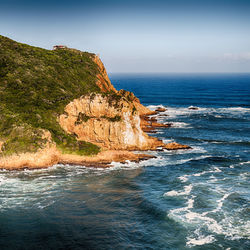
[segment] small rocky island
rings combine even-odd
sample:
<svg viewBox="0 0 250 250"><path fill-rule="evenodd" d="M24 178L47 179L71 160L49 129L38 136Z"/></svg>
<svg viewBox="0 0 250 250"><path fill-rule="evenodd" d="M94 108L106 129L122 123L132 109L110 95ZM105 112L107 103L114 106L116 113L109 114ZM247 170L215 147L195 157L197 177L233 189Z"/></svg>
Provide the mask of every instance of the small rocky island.
<svg viewBox="0 0 250 250"><path fill-rule="evenodd" d="M155 118L149 116L166 111L161 108L156 111L152 111L142 105L132 92L123 90L117 91L111 83L103 64L97 55L65 47L57 47L52 50L43 49L16 42L6 37L0 36L0 164L0 168L10 169L39 168L51 166L58 163L69 164L79 164L87 166L107 166L113 161L123 162L127 160L136 161L153 157L147 154L136 154L132 151L141 151L165 149L170 150L191 148L177 143L165 144L156 138L150 136L145 132L153 132L156 127L171 127L171 124L159 124Z"/></svg>

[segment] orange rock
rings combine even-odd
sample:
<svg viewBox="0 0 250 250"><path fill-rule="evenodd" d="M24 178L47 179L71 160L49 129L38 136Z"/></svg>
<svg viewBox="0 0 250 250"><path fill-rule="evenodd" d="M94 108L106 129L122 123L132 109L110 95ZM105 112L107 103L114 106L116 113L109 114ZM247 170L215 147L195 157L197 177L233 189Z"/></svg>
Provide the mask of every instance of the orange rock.
<svg viewBox="0 0 250 250"><path fill-rule="evenodd" d="M169 123L164 124L155 122L151 122L151 127L154 128L159 128L163 127L168 128L172 126L172 125L173 124Z"/></svg>
<svg viewBox="0 0 250 250"><path fill-rule="evenodd" d="M136 154L130 151L123 151L115 150L103 151L98 154L94 156L84 156L68 154L63 154L54 146L49 147L42 149L35 153L22 153L22 154L3 157L0 160L0 169L16 170L27 169L35 169L46 168L59 163L64 164L81 165L95 167L109 167L112 162L126 162L126 160L137 162L148 159L155 158L155 156L144 154Z"/></svg>
<svg viewBox="0 0 250 250"><path fill-rule="evenodd" d="M191 149L191 147L186 145L179 144L175 142L173 142L171 143L165 144L163 147L168 150L172 150L185 149Z"/></svg>
<svg viewBox="0 0 250 250"><path fill-rule="evenodd" d="M164 112L168 109L160 107L155 110L157 112Z"/></svg>
<svg viewBox="0 0 250 250"><path fill-rule="evenodd" d="M69 103L65 108L65 114L62 114L59 118L59 122L62 128L69 134L76 134L79 141L80 140L90 142L99 146L104 149L127 150L145 150L154 149L159 143L157 138L151 137L144 133L141 127L141 122L144 123L143 126L147 126L147 122L140 119L138 111L134 109L134 102L129 102L126 98L121 98L117 100L110 100L108 96L103 96L100 94L94 94L96 95L84 96ZM81 120L82 115L85 119ZM115 117L120 119L114 119Z"/></svg>
<svg viewBox="0 0 250 250"><path fill-rule="evenodd" d="M156 131L151 127L146 127L148 126L142 128L143 132L150 133L156 133Z"/></svg>
<svg viewBox="0 0 250 250"><path fill-rule="evenodd" d="M102 62L98 56L96 54L93 60L97 65L98 66L101 73L102 74L97 74L97 79L96 84L98 85L102 92L111 92L109 91L117 92L117 91L114 87L110 81L109 77L108 76L105 68Z"/></svg>
<svg viewBox="0 0 250 250"><path fill-rule="evenodd" d="M142 118L146 121L153 122L157 122L157 119L155 117L151 117L145 116Z"/></svg>

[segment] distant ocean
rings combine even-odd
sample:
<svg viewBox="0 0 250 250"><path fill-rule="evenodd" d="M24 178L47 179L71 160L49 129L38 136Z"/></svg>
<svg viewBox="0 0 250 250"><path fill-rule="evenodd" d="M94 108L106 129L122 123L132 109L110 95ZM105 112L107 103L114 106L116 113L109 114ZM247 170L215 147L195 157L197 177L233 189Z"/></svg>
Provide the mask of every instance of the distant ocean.
<svg viewBox="0 0 250 250"><path fill-rule="evenodd" d="M138 163L115 164L109 169L87 168L79 166L69 166L57 165L48 169L31 171L0 171L0 249L190 249L215 250L220 249L231 250L250 249L250 74L203 74L157 75L137 74L129 75L113 74L110 79L117 89L124 89L134 92L144 105L152 109L160 106L167 108L166 116L158 117L159 121L173 123L173 128L158 129L155 135L166 142L174 141L192 146L192 150L152 152L158 158ZM189 110L188 106L196 106L199 110Z"/></svg>

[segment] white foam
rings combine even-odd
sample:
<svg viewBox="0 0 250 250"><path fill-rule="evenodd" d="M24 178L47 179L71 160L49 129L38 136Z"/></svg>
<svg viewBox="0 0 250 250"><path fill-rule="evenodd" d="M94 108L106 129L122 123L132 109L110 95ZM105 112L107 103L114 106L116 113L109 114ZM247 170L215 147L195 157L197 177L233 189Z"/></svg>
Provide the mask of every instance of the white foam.
<svg viewBox="0 0 250 250"><path fill-rule="evenodd" d="M199 235L198 239L196 238L187 237L187 240L186 245L189 247L198 246L211 243L215 241L214 237L211 235L205 236Z"/></svg>
<svg viewBox="0 0 250 250"><path fill-rule="evenodd" d="M164 144L170 143L174 141L173 139L164 139L162 140Z"/></svg>
<svg viewBox="0 0 250 250"><path fill-rule="evenodd" d="M218 204L216 208L212 210L207 212L203 212L202 215L205 216L208 214L212 213L216 213L220 210L222 209L224 200L232 193L227 193L225 194L224 194L222 198L217 201L217 205Z"/></svg>
<svg viewBox="0 0 250 250"><path fill-rule="evenodd" d="M190 124L183 122L171 122L171 128L183 128L187 129L191 128Z"/></svg>
<svg viewBox="0 0 250 250"><path fill-rule="evenodd" d="M208 114L213 115L218 118L223 118L223 114L228 115L236 115L244 113L249 113L250 112L250 108L237 107L219 108L210 108L198 107L198 109L196 110L189 109L188 107L167 107L167 110L165 112L161 112L161 114L168 114L167 119L171 118L175 118L181 116L188 116L194 114ZM152 110L154 110L159 107L166 108L162 105L149 105L148 108Z"/></svg>
<svg viewBox="0 0 250 250"><path fill-rule="evenodd" d="M239 179L246 180L248 180L250 176L250 173L248 172L244 172L246 173L242 173L239 175Z"/></svg>
<svg viewBox="0 0 250 250"><path fill-rule="evenodd" d="M135 168L139 168L149 166L153 166L158 167L165 166L166 164L166 160L162 156L158 156L158 155L154 153L155 157L156 156L158 157L154 158L137 162L126 161L125 163L116 162L112 162L111 165L112 167L104 169L107 171L110 171L119 169L123 169L127 170ZM149 153L148 151L147 154Z"/></svg>
<svg viewBox="0 0 250 250"><path fill-rule="evenodd" d="M241 165L250 164L250 161L247 161L245 162L238 163Z"/></svg>
<svg viewBox="0 0 250 250"><path fill-rule="evenodd" d="M228 108L218 108L217 110L221 112L250 112L250 108L236 107L230 107Z"/></svg>
<svg viewBox="0 0 250 250"><path fill-rule="evenodd" d="M223 233L222 227L216 220L208 216L194 212L193 212L189 210L193 208L193 199L187 201L187 205L186 207L170 210L169 215L169 217L176 219L181 222L188 225L193 226L195 225L199 227L203 227L206 226L209 231L214 233L221 234Z"/></svg>
<svg viewBox="0 0 250 250"><path fill-rule="evenodd" d="M183 182L187 182L188 178L190 175L184 175L177 178L179 179Z"/></svg>
<svg viewBox="0 0 250 250"><path fill-rule="evenodd" d="M214 167L214 172L221 172L223 171L218 168L219 167Z"/></svg>
<svg viewBox="0 0 250 250"><path fill-rule="evenodd" d="M190 196L192 197L188 199L187 204L187 209L189 209L193 208L194 200L194 196ZM190 191L191 191L191 190L190 189Z"/></svg>
<svg viewBox="0 0 250 250"><path fill-rule="evenodd" d="M167 108L161 104L157 105L149 105L146 107L153 111L158 108Z"/></svg>
<svg viewBox="0 0 250 250"><path fill-rule="evenodd" d="M203 172L193 174L193 176L198 177L208 173L217 173L222 172L218 167L214 167L214 169L213 170L201 171ZM216 178L213 176L211 176L211 178Z"/></svg>
<svg viewBox="0 0 250 250"><path fill-rule="evenodd" d="M208 233L218 234L223 235L231 240L243 238L250 239L250 221L243 218L241 218L241 211L245 207L240 207L232 212L223 209L224 203L226 200L232 193L217 187L213 190L223 195L222 197L216 201L218 205L214 209L201 213L194 211L193 212L194 206L193 207L195 196L190 193L187 197L187 201L184 207L173 209L169 211L168 216L172 218L182 224L189 229L189 234L187 238L187 246L190 247L197 245L201 245L210 243L215 241L214 235L203 235L199 233L205 229ZM213 218L215 214L219 213L223 214L222 220ZM220 172L220 170L215 168L214 171ZM194 232L193 230L194 226L196 228ZM191 197L188 196L191 194Z"/></svg>
<svg viewBox="0 0 250 250"><path fill-rule="evenodd" d="M189 185L184 187L184 191L180 192L174 190L164 193L164 196L181 196L190 194L191 191L193 186L191 184Z"/></svg>
<svg viewBox="0 0 250 250"><path fill-rule="evenodd" d="M218 206L216 210L217 211L221 209L223 205L224 200L231 194L229 193L227 194L225 194L218 202Z"/></svg>
<svg viewBox="0 0 250 250"><path fill-rule="evenodd" d="M165 152L168 154L195 154L206 153L207 151L202 147L196 146L192 146L192 148L187 150L186 149L174 150L170 150L164 149L164 153ZM168 143L168 140L165 141ZM211 157L211 155L208 156ZM173 140L169 141L170 142Z"/></svg>

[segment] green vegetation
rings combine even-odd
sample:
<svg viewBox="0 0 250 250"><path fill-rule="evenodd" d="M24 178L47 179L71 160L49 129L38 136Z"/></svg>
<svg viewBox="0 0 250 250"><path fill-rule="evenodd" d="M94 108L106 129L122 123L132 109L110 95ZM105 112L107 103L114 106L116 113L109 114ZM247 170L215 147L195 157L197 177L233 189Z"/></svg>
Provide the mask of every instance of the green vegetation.
<svg viewBox="0 0 250 250"><path fill-rule="evenodd" d="M77 119L75 123L75 125L78 125L82 123L82 122L86 122L92 117L90 117L85 114L80 112L78 115Z"/></svg>
<svg viewBox="0 0 250 250"><path fill-rule="evenodd" d="M135 106L133 106L132 113L133 116L137 110Z"/></svg>
<svg viewBox="0 0 250 250"><path fill-rule="evenodd" d="M46 140L42 139L42 128L51 131L52 138L63 152L73 152L83 155L96 154L100 148L90 143L82 142L77 141L75 135L67 135L58 124L57 120L58 116L64 112L64 107L72 100L79 97L93 92L100 93L100 89L96 84L97 77L95 76L99 73L99 68L93 61L94 54L70 49L56 50L52 51L23 44L14 41L6 37L0 36L0 141L5 141L2 154L8 154L24 152L34 152L39 148L44 147ZM87 119L87 117L81 116L79 122Z"/></svg>
<svg viewBox="0 0 250 250"><path fill-rule="evenodd" d="M121 121L121 116L117 115L113 117L102 116L101 118L107 119L108 121L113 122L117 122Z"/></svg>
<svg viewBox="0 0 250 250"><path fill-rule="evenodd" d="M44 147L47 142L47 139L43 138L42 139L43 132L42 130L36 129L33 128L27 125L23 127L22 126L12 129L9 134L6 141L4 143L2 147L2 151L3 150L5 155L10 155L14 153L23 153L28 151L31 152L36 152L39 148Z"/></svg>

